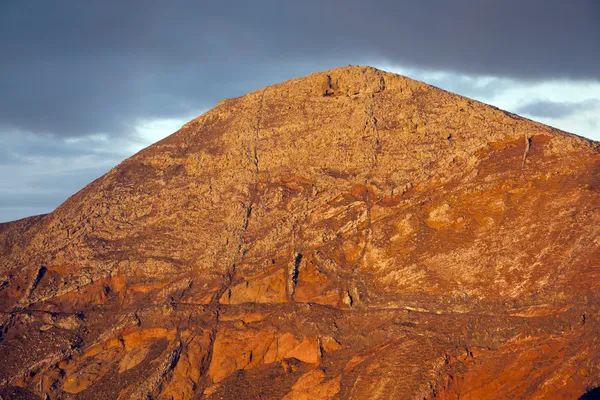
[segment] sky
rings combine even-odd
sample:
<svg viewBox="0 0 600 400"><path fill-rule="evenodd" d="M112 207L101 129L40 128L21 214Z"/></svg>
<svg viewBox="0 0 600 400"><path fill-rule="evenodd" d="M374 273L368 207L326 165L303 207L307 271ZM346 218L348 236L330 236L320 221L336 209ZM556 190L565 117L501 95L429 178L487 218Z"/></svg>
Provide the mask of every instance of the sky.
<svg viewBox="0 0 600 400"><path fill-rule="evenodd" d="M213 107L219 100L244 94L264 86L314 72L346 65L369 65L408 76L591 139L600 140L600 0L368 0L238 1L120 0L86 1L76 0L0 0L0 223L51 211L63 201L130 155L177 130L182 124Z"/></svg>

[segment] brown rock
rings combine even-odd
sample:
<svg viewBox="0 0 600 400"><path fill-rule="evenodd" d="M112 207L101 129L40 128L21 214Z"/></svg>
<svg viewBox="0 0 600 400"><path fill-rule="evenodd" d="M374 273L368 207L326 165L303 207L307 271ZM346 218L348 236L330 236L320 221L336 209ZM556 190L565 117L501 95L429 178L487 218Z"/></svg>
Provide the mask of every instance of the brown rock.
<svg viewBox="0 0 600 400"><path fill-rule="evenodd" d="M600 385L599 307L600 303L600 145L408 78L365 67L347 67L310 75L224 101L167 138L139 152L67 200L53 213L0 225L0 393L52 399L137 398L190 399L194 398L269 399L577 398Z"/></svg>

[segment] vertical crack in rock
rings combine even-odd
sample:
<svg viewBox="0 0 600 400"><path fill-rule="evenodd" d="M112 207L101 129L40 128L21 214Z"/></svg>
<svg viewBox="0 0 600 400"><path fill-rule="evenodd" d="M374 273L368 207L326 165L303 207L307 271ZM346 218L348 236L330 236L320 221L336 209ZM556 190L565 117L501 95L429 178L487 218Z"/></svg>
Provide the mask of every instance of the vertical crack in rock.
<svg viewBox="0 0 600 400"><path fill-rule="evenodd" d="M358 298L357 279L358 279L357 272L360 265L365 258L372 235L372 223L371 212L372 206L370 186L370 180L376 169L379 161L379 155L382 149L381 139L379 135L378 125L378 121L375 115L375 93L371 93L371 100L367 109L367 120L363 129L367 133L371 133L374 139L372 150L372 156L371 163L368 174L365 179L364 185L365 187L365 192L363 195L363 201L366 206L366 215L367 225L365 232L364 244L357 259L352 267L352 276L350 280L350 289L347 294L349 301L344 303L350 306L357 303ZM380 90L385 90L385 82L381 75ZM349 293L354 293L356 298L353 299Z"/></svg>
<svg viewBox="0 0 600 400"><path fill-rule="evenodd" d="M378 74L380 75L379 90L381 92L385 90L386 90L386 86L385 75L383 72L379 71Z"/></svg>
<svg viewBox="0 0 600 400"><path fill-rule="evenodd" d="M250 190L248 202L242 206L245 210L241 228L238 237L238 244L234 253L233 260L225 275L225 280L210 301L213 308L218 309L220 300L223 295L230 287L235 277L236 265L242 262L244 257L244 241L255 202L258 195L259 177L259 166L258 147L260 124L261 126L264 98L266 89L263 89L258 102L257 121L254 130L254 143L252 151L250 153L252 158L250 160L254 167L254 181Z"/></svg>
<svg viewBox="0 0 600 400"><path fill-rule="evenodd" d="M291 224L290 230L291 234L291 242L290 246L291 252L291 259L285 266L286 288L286 296L289 302L294 302L295 301L293 297L297 283L300 263L303 257L302 253L297 249L296 242L296 237L301 234L303 225L309 217L310 213L310 196L315 196L318 191L313 185L311 192L304 191L304 187L300 192L300 196L304 197L303 208L299 211L293 210L288 218Z"/></svg>
<svg viewBox="0 0 600 400"><path fill-rule="evenodd" d="M378 162L378 158L382 148L381 139L379 135L378 122L377 118L375 116L375 98L376 94L372 92L371 96L371 100L366 111L367 118L363 127L364 132L370 136L373 136L374 140L372 150L373 152L372 157L371 164L369 168L369 174L368 178L371 178L376 167Z"/></svg>
<svg viewBox="0 0 600 400"><path fill-rule="evenodd" d="M348 290L346 290L343 292L342 299L342 303L348 306L348 307L352 307L354 303L354 301L352 296Z"/></svg>
<svg viewBox="0 0 600 400"><path fill-rule="evenodd" d="M302 253L295 253L291 267L288 268L287 279L287 292L289 301L294 301L293 296L294 296L295 288L298 282L299 270L300 264L303 257Z"/></svg>
<svg viewBox="0 0 600 400"><path fill-rule="evenodd" d="M521 168L521 174L522 174L525 167L525 165L529 150L530 150L532 139L527 135L525 135L525 146L523 155L522 159Z"/></svg>
<svg viewBox="0 0 600 400"><path fill-rule="evenodd" d="M323 95L324 96L332 96L335 94L334 89L332 84L332 80L331 75L328 74L327 77L327 87L324 92Z"/></svg>
<svg viewBox="0 0 600 400"><path fill-rule="evenodd" d="M257 120L254 132L254 144L252 153L253 157L252 162L255 168L255 177L254 188L255 190L254 195L257 195L259 180L259 166L258 147L260 139L260 132L263 114L264 104L264 98L266 90L267 89L263 89L260 96L259 104L258 109Z"/></svg>
<svg viewBox="0 0 600 400"><path fill-rule="evenodd" d="M254 142L253 147L249 154L251 154L251 162L254 167L254 181L251 188L247 205L244 204L245 211L241 229L238 236L238 243L233 258L233 262L226 272L224 281L212 297L210 303L210 307L214 314L214 321L211 330L207 355L203 361L201 368L201 380L203 383L202 387L206 388L207 372L211 364L213 355L220 317L220 300L225 293L230 291L231 286L235 278L237 264L242 262L244 257L244 240L248 228L254 205L257 199L259 187L259 176L260 170L259 165L258 146L264 102L265 88L262 92L258 101L257 120L254 130Z"/></svg>

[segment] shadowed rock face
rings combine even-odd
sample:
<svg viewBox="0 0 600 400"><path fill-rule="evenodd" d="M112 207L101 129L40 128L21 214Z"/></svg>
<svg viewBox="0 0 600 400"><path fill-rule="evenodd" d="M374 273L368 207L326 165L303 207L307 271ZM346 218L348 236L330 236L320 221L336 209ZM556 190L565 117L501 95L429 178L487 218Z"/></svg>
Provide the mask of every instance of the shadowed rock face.
<svg viewBox="0 0 600 400"><path fill-rule="evenodd" d="M0 347L0 394L6 398L97 399L281 399L526 399L577 398L600 385L600 325L600 146L595 143L409 79L370 68L348 67L310 75L222 102L169 137L135 155L69 199L51 214L0 225L0 300L2 332Z"/></svg>

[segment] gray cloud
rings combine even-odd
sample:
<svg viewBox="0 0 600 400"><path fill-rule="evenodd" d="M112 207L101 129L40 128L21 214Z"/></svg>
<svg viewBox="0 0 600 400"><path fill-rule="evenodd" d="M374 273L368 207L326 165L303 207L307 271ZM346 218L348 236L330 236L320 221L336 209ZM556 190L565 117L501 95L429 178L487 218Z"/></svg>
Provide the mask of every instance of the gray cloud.
<svg viewBox="0 0 600 400"><path fill-rule="evenodd" d="M58 169L51 165L45 167L45 172L40 172L44 167L39 165L33 168L19 168L21 173L15 174L14 167L0 166L0 175L11 174L9 187L0 188L0 222L8 221L31 215L49 212L86 185L108 171L110 167L101 165L97 167L91 167L79 168L75 166L69 171Z"/></svg>
<svg viewBox="0 0 600 400"><path fill-rule="evenodd" d="M101 138L85 137L74 141L50 136L39 136L31 134L12 134L3 136L3 144L0 149L0 222L12 220L26 216L48 212L96 178L107 172L109 169L131 153L137 143L134 137L113 138L112 140L101 140Z"/></svg>
<svg viewBox="0 0 600 400"><path fill-rule="evenodd" d="M596 99L591 99L586 101L574 102L558 102L543 100L539 100L525 105L518 109L517 113L526 114L535 117L558 118L562 118L570 116L579 112L592 110L598 107L600 108L600 100Z"/></svg>
<svg viewBox="0 0 600 400"><path fill-rule="evenodd" d="M251 2L135 1L84 2L64 0L55 2L4 2L0 18L0 45L4 60L0 69L0 125L25 131L68 136L78 136L93 133L124 134L131 119L189 114L191 110L209 107L221 98L235 96L270 83L323 68L378 60L415 67L532 79L563 77L578 79L600 79L600 52L593 51L600 40L600 3L592 0L505 1L384 1L364 2L353 0L286 2L259 0Z"/></svg>
<svg viewBox="0 0 600 400"><path fill-rule="evenodd" d="M600 41L600 3L595 0L562 1L472 0L377 1L342 0L293 2L269 0L215 2L144 0L119 1L39 0L5 0L0 3L0 171L0 221L15 218L27 210L50 210L66 197L128 155L126 151L117 151L138 140L135 126L139 121L161 118L181 118L197 114L224 98L236 96L272 83L320 70L348 64L398 65L416 70L448 71L461 78L450 81L439 78L440 86L471 96L491 95L507 82L551 79L600 80L600 52L594 51ZM469 77L482 75L498 77L484 84ZM106 137L106 142L95 140L92 135Z"/></svg>
<svg viewBox="0 0 600 400"><path fill-rule="evenodd" d="M61 202L65 200L63 193L50 193L43 191L34 191L36 192L22 193L16 193L10 192L6 193L0 192L0 207L3 208L7 207L10 208L17 206L19 208L40 208L47 209L49 204L56 204L56 202Z"/></svg>

